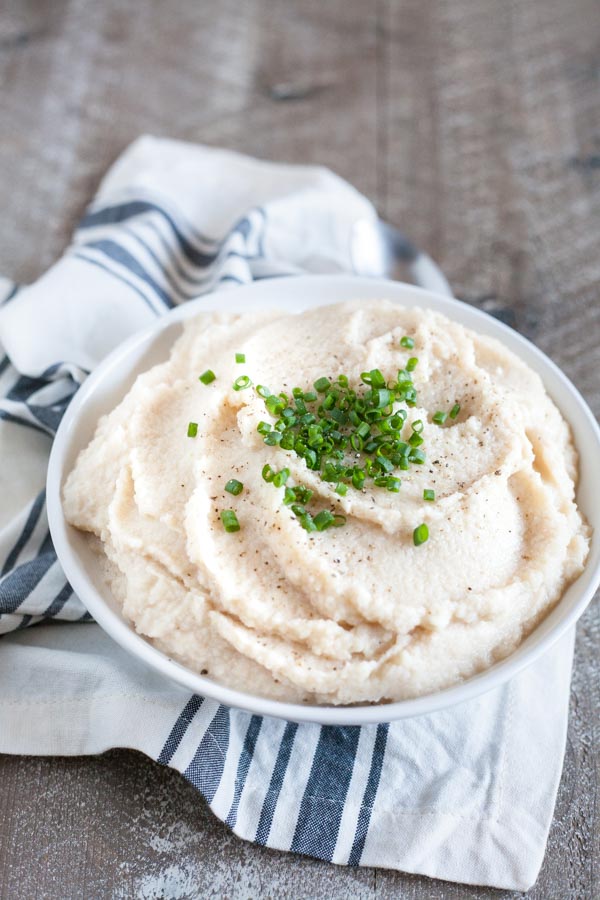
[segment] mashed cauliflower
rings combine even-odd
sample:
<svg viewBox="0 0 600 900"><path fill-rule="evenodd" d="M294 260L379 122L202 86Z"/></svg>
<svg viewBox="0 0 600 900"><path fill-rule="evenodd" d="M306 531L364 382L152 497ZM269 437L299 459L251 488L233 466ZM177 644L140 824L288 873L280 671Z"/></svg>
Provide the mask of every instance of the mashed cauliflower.
<svg viewBox="0 0 600 900"><path fill-rule="evenodd" d="M381 302L322 307L297 315L274 312L240 315L204 314L187 323L168 360L140 376L118 407L99 422L94 438L80 455L64 486L64 510L71 525L90 533L106 565L106 576L127 617L155 646L190 668L230 687L282 700L326 704L391 701L426 694L459 682L507 656L551 609L582 570L588 550L588 530L575 504L577 457L568 428L536 374L498 342L472 332L436 313ZM411 423L421 420L425 461L397 473L402 483L397 494L368 480L360 490L350 484L343 497L294 451L266 445L257 425L273 422L255 385L290 394L295 386L310 392L316 379L344 374L359 393L361 373L377 368L391 380L412 355L419 359L412 375L417 393L416 405L407 409L403 435L411 435ZM263 480L264 465L289 470L288 485L301 485L314 492L307 509L327 509L346 518L343 526L307 532L284 498L285 488ZM240 531L226 532L221 517L222 510L234 510ZM436 425L433 414L460 405L458 416ZM414 528L426 523L430 539L415 547ZM237 497L223 490L231 478L244 485ZM253 385L234 391L235 379L246 374ZM198 375L212 369L216 380L204 385ZM402 336L413 338L414 350L402 346ZM197 435L188 437L188 423L197 423ZM434 491L435 501L424 500L424 491Z"/></svg>

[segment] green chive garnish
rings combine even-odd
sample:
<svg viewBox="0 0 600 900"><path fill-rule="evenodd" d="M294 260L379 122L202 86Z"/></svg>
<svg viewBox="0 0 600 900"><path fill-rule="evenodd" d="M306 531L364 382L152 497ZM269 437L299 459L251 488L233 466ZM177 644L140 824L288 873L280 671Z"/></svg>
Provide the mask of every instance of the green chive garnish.
<svg viewBox="0 0 600 900"><path fill-rule="evenodd" d="M235 356L235 360L236 364L242 364L246 362L246 357L244 353L236 353Z"/></svg>
<svg viewBox="0 0 600 900"><path fill-rule="evenodd" d="M262 468L262 476L263 480L267 483L271 483L274 478L276 473L268 463Z"/></svg>
<svg viewBox="0 0 600 900"><path fill-rule="evenodd" d="M215 373L211 370L207 369L204 373L199 376L199 380L204 384L207 385L214 381L216 377Z"/></svg>
<svg viewBox="0 0 600 900"><path fill-rule="evenodd" d="M189 422L187 432L187 436L191 438L196 438L198 431L198 424L195 422Z"/></svg>
<svg viewBox="0 0 600 900"><path fill-rule="evenodd" d="M414 339L408 336L403 336L400 341L400 345L404 348L409 349L414 349Z"/></svg>
<svg viewBox="0 0 600 900"><path fill-rule="evenodd" d="M432 489L424 489L423 494L423 500L431 502L435 501L435 491Z"/></svg>
<svg viewBox="0 0 600 900"><path fill-rule="evenodd" d="M325 377L321 377L314 382L314 387L316 391L320 393L324 393L329 388L331 383L329 379Z"/></svg>
<svg viewBox="0 0 600 900"><path fill-rule="evenodd" d="M240 525L235 512L232 510L223 510L220 514L223 526L226 532L233 533L240 530Z"/></svg>
<svg viewBox="0 0 600 900"><path fill-rule="evenodd" d="M272 480L273 485L276 487L280 487L284 485L289 477L291 471L287 468L284 468L275 474Z"/></svg>
<svg viewBox="0 0 600 900"><path fill-rule="evenodd" d="M448 417L448 412L438 411L433 415L432 420L433 422L439 425L443 425L446 421Z"/></svg>
<svg viewBox="0 0 600 900"><path fill-rule="evenodd" d="M235 479L230 479L226 484L224 490L235 496L239 495L243 490L243 483Z"/></svg>
<svg viewBox="0 0 600 900"><path fill-rule="evenodd" d="M246 375L237 377L233 384L233 390L238 391L247 389L252 383L250 378Z"/></svg>
<svg viewBox="0 0 600 900"><path fill-rule="evenodd" d="M298 515L298 519L302 527L308 532L312 532L317 530L317 528L312 517L309 512L305 512Z"/></svg>
<svg viewBox="0 0 600 900"><path fill-rule="evenodd" d="M425 462L425 453L420 448L423 443L424 421L418 418L411 425L411 435L403 440L401 434L411 408L417 406L417 394L411 374L419 360L412 356L394 378L375 368L360 374L361 384L352 388L347 375L317 378L311 390L296 386L278 394L261 385L255 387L273 421L259 421L256 427L266 445L278 447L299 458L341 497L346 496L350 486L359 491L366 490L368 482L397 494L402 484L397 472ZM266 464L261 472L265 482L284 489L282 500L308 532L325 530L329 527L341 527L347 520L329 510L322 510L313 515L305 508L313 493L302 486L289 486L290 469L285 468L278 471ZM247 375L235 382L236 389L243 389L251 383ZM415 340L405 335L403 346L412 347Z"/></svg>
<svg viewBox="0 0 600 900"><path fill-rule="evenodd" d="M460 408L460 404L456 403L452 408L449 414L451 419L456 419L456 418L460 412L461 406Z"/></svg>
<svg viewBox="0 0 600 900"><path fill-rule="evenodd" d="M327 510L323 510L314 516L314 524L319 532L323 531L332 525L335 518L334 514Z"/></svg>
<svg viewBox="0 0 600 900"><path fill-rule="evenodd" d="M413 536L414 545L419 546L426 542L429 537L429 531L428 527L424 522L414 529Z"/></svg>

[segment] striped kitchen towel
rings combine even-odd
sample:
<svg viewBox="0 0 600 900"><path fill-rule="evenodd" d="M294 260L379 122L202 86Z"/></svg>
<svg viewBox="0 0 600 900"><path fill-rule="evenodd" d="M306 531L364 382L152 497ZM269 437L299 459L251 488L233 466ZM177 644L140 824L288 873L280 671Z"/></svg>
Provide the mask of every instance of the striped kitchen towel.
<svg viewBox="0 0 600 900"><path fill-rule="evenodd" d="M302 272L357 271L356 240L361 240L361 272L378 273L378 254L363 252L377 220L371 204L347 184L325 169L265 163L225 151L145 137L135 142L112 166L62 259L34 285L22 289L0 282L0 635L0 752L68 755L97 753L112 747L134 747L181 772L203 795L215 813L244 839L342 864L386 867L469 883L524 890L534 882L542 862L563 760L573 635L506 686L452 710L388 725L332 728L263 718L185 694L131 659L95 625L61 572L48 531L43 487L50 443L66 406L90 370L119 342L177 304L222 286ZM444 280L425 256L407 250L415 275L425 286L438 287Z"/></svg>

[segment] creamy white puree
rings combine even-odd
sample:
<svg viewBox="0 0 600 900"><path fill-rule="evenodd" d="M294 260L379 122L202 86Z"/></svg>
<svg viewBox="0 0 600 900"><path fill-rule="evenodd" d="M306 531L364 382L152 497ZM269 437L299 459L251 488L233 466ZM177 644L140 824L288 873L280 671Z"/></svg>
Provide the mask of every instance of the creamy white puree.
<svg viewBox="0 0 600 900"><path fill-rule="evenodd" d="M588 551L588 530L576 506L577 457L568 428L536 374L497 341L474 333L440 315L381 302L321 307L298 316L277 312L242 315L204 314L189 322L166 362L141 375L119 406L101 421L89 446L82 452L64 487L64 510L71 524L94 535L99 552L106 557L106 577L136 630L181 663L224 684L255 694L293 701L342 704L396 700L426 694L463 680L507 656L551 609L582 570ZM352 488L341 498L292 452L266 446L255 426L270 416L253 388L236 392L231 385L242 374L278 393L299 386L308 391L317 377L344 374L358 387L361 372L377 367L391 379L413 354L420 360L413 376L419 400L406 421L424 420L426 463L401 473L402 487L396 495L367 482L363 493ZM309 535L282 501L283 491L260 477L264 464L291 469L290 484L303 484L316 492L311 505L346 514L347 526ZM222 509L235 509L241 527L238 533L226 533L219 518ZM462 410L441 428L430 421L434 411L450 409L458 401ZM413 545L413 528L426 521L430 540L418 548ZM235 498L223 490L230 477L243 482L244 491ZM197 377L209 367L218 377L207 387ZM399 346L403 334L415 338L413 351ZM198 422L197 438L187 438L188 422ZM423 489L435 489L435 503L423 501ZM246 364L235 364L235 352L245 353Z"/></svg>

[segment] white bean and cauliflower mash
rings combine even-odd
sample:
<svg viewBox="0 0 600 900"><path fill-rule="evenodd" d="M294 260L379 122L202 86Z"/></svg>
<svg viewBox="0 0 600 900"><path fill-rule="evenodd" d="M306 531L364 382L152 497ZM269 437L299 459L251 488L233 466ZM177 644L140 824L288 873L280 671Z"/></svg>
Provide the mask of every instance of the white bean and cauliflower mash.
<svg viewBox="0 0 600 900"><path fill-rule="evenodd" d="M341 704L390 701L426 694L471 676L511 653L582 571L588 551L588 530L576 506L577 457L568 428L536 374L497 341L477 334L438 314L382 302L321 307L296 316L279 312L201 315L187 323L168 360L140 376L119 406L103 419L64 485L64 507L69 523L93 535L112 589L137 631L182 664L233 688L288 701Z"/></svg>

